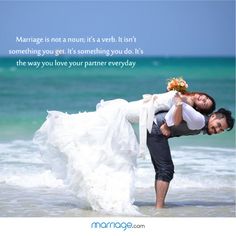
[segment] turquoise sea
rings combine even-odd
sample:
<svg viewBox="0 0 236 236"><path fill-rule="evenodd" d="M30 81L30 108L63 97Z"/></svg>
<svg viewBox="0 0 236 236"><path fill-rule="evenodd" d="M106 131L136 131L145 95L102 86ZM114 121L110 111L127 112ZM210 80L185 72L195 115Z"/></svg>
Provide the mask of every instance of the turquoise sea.
<svg viewBox="0 0 236 236"><path fill-rule="evenodd" d="M203 91L212 95L215 99L218 107L225 107L235 112L235 77L234 64L235 60L232 58L154 58L134 59L137 63L135 69L125 68L124 69L103 67L97 68L93 67L88 69L74 67L70 69L62 68L54 68L41 69L16 67L16 58L0 58L0 129L1 131L0 140L11 140L20 138L31 138L35 130L40 127L45 117L47 110L58 110L70 113L74 113L80 111L91 111L95 109L95 105L102 99L124 98L130 101L138 99L145 93L156 93L165 92L167 79L176 76L182 76L187 80L192 91ZM222 140L224 145L233 146L234 142L232 132L228 134L223 135L221 139L217 138L212 142L222 146ZM32 58L31 61L36 60ZM88 60L95 60L91 58ZM116 60L123 60L119 58Z"/></svg>
<svg viewBox="0 0 236 236"><path fill-rule="evenodd" d="M71 191L64 185L62 180L56 178L51 170L45 164L31 141L35 131L41 126L47 115L46 110L57 110L70 113L76 113L80 111L93 111L101 99L107 100L117 98L123 98L129 101L140 99L142 94L166 92L167 78L182 76L188 82L190 91L203 91L214 97L218 108L223 107L231 110L235 115L235 58L193 58L146 57L142 58L112 58L113 61L135 61L137 65L133 68L105 67L91 67L87 68L75 67L71 68L53 67L38 69L31 67L16 67L16 61L20 58L0 58L0 212L0 216L92 216L103 215L102 213L94 212L88 207L81 205ZM172 184L167 200L167 208L159 211L154 209L154 199L153 184L154 174L150 160L138 162L136 205L140 208L140 212L148 216L235 216L235 129L223 134L211 136L203 135L175 138L170 141L174 163L176 168L175 178ZM106 58L59 58L58 60L86 61L101 60L106 61ZM22 58L22 60L32 61L40 59L37 58ZM42 60L55 60L52 58L46 58Z"/></svg>

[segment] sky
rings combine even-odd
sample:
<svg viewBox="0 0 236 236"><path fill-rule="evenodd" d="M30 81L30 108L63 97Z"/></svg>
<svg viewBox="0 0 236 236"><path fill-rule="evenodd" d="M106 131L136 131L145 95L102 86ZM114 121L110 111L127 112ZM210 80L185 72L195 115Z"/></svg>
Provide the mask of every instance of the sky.
<svg viewBox="0 0 236 236"><path fill-rule="evenodd" d="M23 44L16 43L16 36L31 37L79 37L83 36L108 37L112 35L116 37L120 36L135 37L138 41L130 46L134 47L141 48L146 56L234 56L235 52L235 5L234 1L225 1L221 0L213 1L180 1L176 0L168 1L111 1L45 1L4 1L0 0L0 27L1 31L0 38L0 55L7 55L9 49L19 49L34 46L31 44ZM128 46L126 45L117 45L107 44L102 46L108 48L120 48ZM87 45L83 48L92 48L102 45ZM55 45L47 45L47 48L55 48ZM38 48L45 48L45 45L39 45Z"/></svg>

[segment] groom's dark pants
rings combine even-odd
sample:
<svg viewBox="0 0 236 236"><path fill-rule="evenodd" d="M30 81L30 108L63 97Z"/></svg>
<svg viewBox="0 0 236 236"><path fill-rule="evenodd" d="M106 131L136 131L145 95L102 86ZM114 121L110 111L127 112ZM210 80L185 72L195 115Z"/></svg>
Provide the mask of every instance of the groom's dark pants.
<svg viewBox="0 0 236 236"><path fill-rule="evenodd" d="M161 132L158 126L154 123L153 124L152 130L151 134L147 133L147 144L151 157L152 162L156 173L155 179L164 181L169 182L173 179L174 170L174 166L172 161L168 140Z"/></svg>

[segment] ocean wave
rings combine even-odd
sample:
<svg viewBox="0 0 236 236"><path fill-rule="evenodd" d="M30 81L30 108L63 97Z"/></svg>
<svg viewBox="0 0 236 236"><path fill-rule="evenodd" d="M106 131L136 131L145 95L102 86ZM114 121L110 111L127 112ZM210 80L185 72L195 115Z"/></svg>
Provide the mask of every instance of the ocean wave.
<svg viewBox="0 0 236 236"><path fill-rule="evenodd" d="M10 170L6 173L5 174L0 176L0 183L22 187L26 188L45 187L56 188L60 188L65 187L63 180L59 179L56 178L53 173L49 170L42 171L41 173L30 173L30 171L25 173L17 173Z"/></svg>
<svg viewBox="0 0 236 236"><path fill-rule="evenodd" d="M14 185L27 188L40 187L53 187L51 188L60 187L64 186L62 179L57 179L53 172L49 169L48 165L45 164L45 160L42 159L39 152L37 148L32 141L22 140L16 140L11 142L5 143L0 143L0 183L2 183L10 185Z"/></svg>
<svg viewBox="0 0 236 236"><path fill-rule="evenodd" d="M232 152L236 153L236 152L235 148L230 148L214 147L198 146L180 146L179 150L180 149L189 150L199 150L204 151L202 150L212 151L227 152Z"/></svg>
<svg viewBox="0 0 236 236"><path fill-rule="evenodd" d="M236 163L235 154L235 149L229 148L201 147L187 146L180 146L171 151L173 160L175 167L175 171L174 178L171 184L172 188L180 188L184 189L189 188L223 188L228 187L230 188L235 185L235 178L236 174L235 167ZM145 162L143 160L139 160L138 164L138 168L136 172L137 177L136 186L143 188L153 187L154 180L155 174L154 169L150 160Z"/></svg>
<svg viewBox="0 0 236 236"><path fill-rule="evenodd" d="M53 188L65 186L70 180L66 180L65 175L66 164L61 157L51 155L51 160L42 158L38 149L31 140L16 140L5 143L0 143L0 183L5 183L10 185L14 185L27 188L40 187L44 186ZM212 188L231 187L235 184L234 180L236 175L235 168L236 161L235 158L235 149L229 148L203 147L185 146L181 146L171 151L175 167L175 174L171 185L173 189L178 188ZM136 188L148 188L153 187L155 173L150 159L144 160L139 158L136 170ZM54 169L49 164L49 162L54 162Z"/></svg>

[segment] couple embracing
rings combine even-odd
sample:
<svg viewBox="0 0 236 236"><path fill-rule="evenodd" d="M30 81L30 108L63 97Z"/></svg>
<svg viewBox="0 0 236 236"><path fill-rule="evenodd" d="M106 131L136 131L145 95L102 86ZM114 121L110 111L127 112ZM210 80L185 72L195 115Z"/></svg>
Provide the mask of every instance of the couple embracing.
<svg viewBox="0 0 236 236"><path fill-rule="evenodd" d="M121 214L125 213L130 214L135 211L134 200L135 165L137 157L145 155L147 145L155 171L156 208L163 208L169 185L174 173L174 167L171 156L168 139L185 135L208 134L217 134L233 128L234 122L230 111L222 108L214 112L215 108L215 100L205 93L193 92L187 92L187 83L181 78L172 80L168 85L168 92L162 94L144 95L139 101L128 102L122 98L104 102L100 101L95 112L85 112L71 115L56 111L51 111L42 127L36 132L35 140L39 145L44 156L48 154L48 150L56 151L55 155L65 158L68 163L65 167L67 174L65 180L79 198L82 192L90 206L95 210L99 210ZM138 143L132 124L139 123L139 143Z"/></svg>

